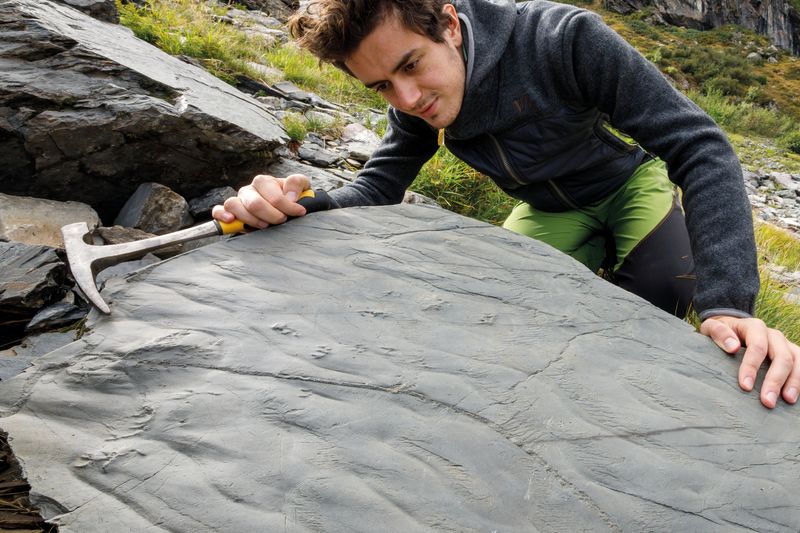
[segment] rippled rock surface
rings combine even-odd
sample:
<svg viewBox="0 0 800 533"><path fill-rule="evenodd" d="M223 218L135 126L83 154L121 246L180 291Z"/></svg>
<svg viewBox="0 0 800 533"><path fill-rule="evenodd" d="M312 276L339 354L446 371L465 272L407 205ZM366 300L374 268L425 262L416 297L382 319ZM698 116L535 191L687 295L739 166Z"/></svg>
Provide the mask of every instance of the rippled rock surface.
<svg viewBox="0 0 800 533"><path fill-rule="evenodd" d="M434 208L405 206L328 211L192 251L107 285L103 293L113 310L109 317L91 317L85 337L40 359L32 369L0 386L4 428L32 486L32 498L63 532L118 531L633 531L797 531L800 527L797 407L762 408L755 394L742 393L735 382L738 360L727 356L684 323L596 277L578 263L538 242Z"/></svg>

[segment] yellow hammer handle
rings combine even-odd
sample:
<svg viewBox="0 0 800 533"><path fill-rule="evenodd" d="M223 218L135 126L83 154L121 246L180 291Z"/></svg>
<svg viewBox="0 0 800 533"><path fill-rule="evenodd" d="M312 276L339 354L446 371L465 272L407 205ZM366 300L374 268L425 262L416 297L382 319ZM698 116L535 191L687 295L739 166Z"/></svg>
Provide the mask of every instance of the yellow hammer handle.
<svg viewBox="0 0 800 533"><path fill-rule="evenodd" d="M244 223L238 220L233 220L235 221L229 223L221 221L217 221L218 226L220 231L220 234L225 235L237 233L244 231Z"/></svg>
<svg viewBox="0 0 800 533"><path fill-rule="evenodd" d="M238 233L244 231L244 223L238 220L229 223L221 221L216 221L221 234L226 235ZM314 198L315 194L313 189L306 189L298 196L298 201L303 198Z"/></svg>

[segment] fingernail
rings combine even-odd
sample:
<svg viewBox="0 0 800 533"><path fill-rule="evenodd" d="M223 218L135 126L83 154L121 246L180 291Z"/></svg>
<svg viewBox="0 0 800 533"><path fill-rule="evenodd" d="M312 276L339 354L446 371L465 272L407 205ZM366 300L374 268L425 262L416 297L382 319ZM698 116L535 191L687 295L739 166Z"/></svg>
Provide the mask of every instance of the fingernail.
<svg viewBox="0 0 800 533"><path fill-rule="evenodd" d="M772 405L775 405L777 402L777 393L773 391L767 393L766 398L768 402Z"/></svg>
<svg viewBox="0 0 800 533"><path fill-rule="evenodd" d="M798 390L793 387L789 389L788 388L787 395L792 403L796 402L798 398Z"/></svg>
<svg viewBox="0 0 800 533"><path fill-rule="evenodd" d="M753 388L754 384L754 380L752 377L748 376L744 378L743 382L747 390L751 390Z"/></svg>
<svg viewBox="0 0 800 533"><path fill-rule="evenodd" d="M724 346L725 350L730 351L732 351L738 348L738 342L733 338L729 338L724 341Z"/></svg>
<svg viewBox="0 0 800 533"><path fill-rule="evenodd" d="M294 202L296 201L298 197L298 193L295 191L290 191L287 193L287 197L290 201Z"/></svg>

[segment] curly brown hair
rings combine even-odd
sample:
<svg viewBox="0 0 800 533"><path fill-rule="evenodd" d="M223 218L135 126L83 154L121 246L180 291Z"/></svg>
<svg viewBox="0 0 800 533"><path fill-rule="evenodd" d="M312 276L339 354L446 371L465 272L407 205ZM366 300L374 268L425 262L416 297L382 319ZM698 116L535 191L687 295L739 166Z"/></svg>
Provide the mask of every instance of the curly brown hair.
<svg viewBox="0 0 800 533"><path fill-rule="evenodd" d="M362 40L366 37L391 14L398 16L403 26L438 43L444 42L443 34L449 21L449 16L443 12L444 5L453 2L446 0L313 0L302 10L293 15L289 22L290 31L299 44L321 60L332 64L352 75L343 63L358 47Z"/></svg>

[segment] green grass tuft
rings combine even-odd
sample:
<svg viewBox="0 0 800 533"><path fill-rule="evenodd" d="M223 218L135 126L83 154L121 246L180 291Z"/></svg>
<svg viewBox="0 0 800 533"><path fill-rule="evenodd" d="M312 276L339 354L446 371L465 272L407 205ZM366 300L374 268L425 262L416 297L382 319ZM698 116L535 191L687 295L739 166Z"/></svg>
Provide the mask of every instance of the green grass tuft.
<svg viewBox="0 0 800 533"><path fill-rule="evenodd" d="M227 11L226 7L188 0L148 0L142 8L130 3L124 5L118 0L117 4L121 23L131 29L140 38L173 55L185 55L201 60L209 71L224 80L233 83L236 75L244 73L244 64L248 62L258 62L268 49L265 42L248 36L231 25L216 22L215 17L222 15Z"/></svg>
<svg viewBox="0 0 800 533"><path fill-rule="evenodd" d="M320 64L319 60L308 52L299 48L293 42L270 49L264 59L271 65L282 70L288 80L307 90L314 92L327 99L336 102L346 102L350 105L354 105L360 108L370 108L387 109L386 102L378 93L363 86L359 81L340 70L328 64Z"/></svg>
<svg viewBox="0 0 800 533"><path fill-rule="evenodd" d="M762 284L756 303L756 316L761 319L769 326L781 330L790 341L800 344L800 306L796 301L791 301L787 296L788 292L794 288L782 283L771 274L768 265L778 265L792 271L800 270L800 238L787 231L767 223L756 221L754 227L758 250Z"/></svg>
<svg viewBox="0 0 800 533"><path fill-rule="evenodd" d="M498 225L503 222L516 202L496 186L492 180L471 168L443 147L436 154L423 168L412 187L415 191L435 199L440 205L459 214Z"/></svg>
<svg viewBox="0 0 800 533"><path fill-rule="evenodd" d="M718 90L711 90L704 93L689 91L688 96L703 109L721 126L726 130L732 132L774 138L798 128L797 122L792 118L773 109L764 108L749 102L743 102L735 103Z"/></svg>
<svg viewBox="0 0 800 533"><path fill-rule="evenodd" d="M237 74L259 79L261 74L249 64L254 63L275 67L283 71L286 79L333 102L346 102L356 110L370 108L386 109L385 101L374 91L370 90L343 72L329 65L321 65L317 59L292 43L270 46L260 38L250 37L234 26L216 21L216 17L227 13L227 6L216 6L194 0L148 0L142 8L132 4L124 4L117 0L121 23L131 29L140 38L173 55L184 55L199 59L211 73L230 83L235 85Z"/></svg>
<svg viewBox="0 0 800 533"><path fill-rule="evenodd" d="M290 139L297 142L301 142L305 139L307 132L306 123L304 117L297 113L288 113L284 116L283 123L284 127Z"/></svg>
<svg viewBox="0 0 800 533"><path fill-rule="evenodd" d="M779 265L794 271L800 270L800 238L787 231L773 225L764 222L756 221L754 226L756 239L758 244L759 254L762 262Z"/></svg>
<svg viewBox="0 0 800 533"><path fill-rule="evenodd" d="M765 322L768 326L779 330L792 342L800 345L800 305L789 300L787 294L791 288L784 285L777 281L766 271L762 269L761 280L761 289L756 301L756 316Z"/></svg>

